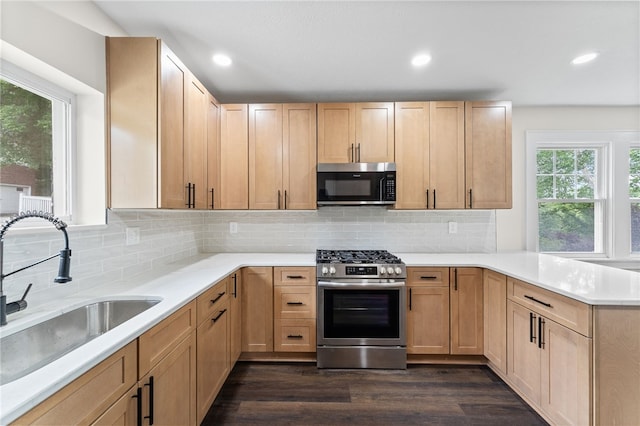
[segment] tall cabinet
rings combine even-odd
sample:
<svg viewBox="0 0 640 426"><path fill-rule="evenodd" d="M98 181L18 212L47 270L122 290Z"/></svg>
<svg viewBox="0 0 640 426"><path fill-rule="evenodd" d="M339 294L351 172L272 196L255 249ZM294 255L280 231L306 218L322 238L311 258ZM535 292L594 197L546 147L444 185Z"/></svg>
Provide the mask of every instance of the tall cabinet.
<svg viewBox="0 0 640 426"><path fill-rule="evenodd" d="M220 175L219 179L220 209L247 209L249 205L248 188L249 188L248 175L248 106L244 104L222 104L221 109L220 132Z"/></svg>
<svg viewBox="0 0 640 426"><path fill-rule="evenodd" d="M207 104L210 94L180 60L160 39L146 37L107 37L107 84L109 207L114 208L208 208L205 201L207 182Z"/></svg>

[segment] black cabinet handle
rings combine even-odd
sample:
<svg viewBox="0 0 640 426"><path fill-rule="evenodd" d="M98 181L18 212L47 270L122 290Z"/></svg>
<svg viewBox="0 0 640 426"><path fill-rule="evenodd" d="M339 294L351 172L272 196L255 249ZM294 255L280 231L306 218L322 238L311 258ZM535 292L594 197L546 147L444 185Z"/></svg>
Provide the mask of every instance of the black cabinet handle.
<svg viewBox="0 0 640 426"><path fill-rule="evenodd" d="M149 382L143 386L149 386L149 415L144 417L145 419L149 419L149 426L153 425L154 421L154 377L150 375Z"/></svg>
<svg viewBox="0 0 640 426"><path fill-rule="evenodd" d="M409 310L412 310L412 288L409 288Z"/></svg>
<svg viewBox="0 0 640 426"><path fill-rule="evenodd" d="M544 302L535 298L535 297L527 295L524 295L524 297L528 299L538 303L544 306L551 308L552 306L550 303Z"/></svg>
<svg viewBox="0 0 640 426"><path fill-rule="evenodd" d="M195 208L196 206L196 187L195 183L193 184L192 185L192 189L193 193L192 198L192 206L190 207Z"/></svg>
<svg viewBox="0 0 640 426"><path fill-rule="evenodd" d="M420 276L420 279L423 280L436 280L437 278L437 276Z"/></svg>
<svg viewBox="0 0 640 426"><path fill-rule="evenodd" d="M544 338L544 329L545 321L542 317L538 317L538 348L544 348L544 343L545 345Z"/></svg>
<svg viewBox="0 0 640 426"><path fill-rule="evenodd" d="M287 207L287 190L284 190L284 208L286 211Z"/></svg>
<svg viewBox="0 0 640 426"><path fill-rule="evenodd" d="M535 342L536 338L535 333L535 323L536 317L534 313L530 312L530 343L531 343Z"/></svg>
<svg viewBox="0 0 640 426"><path fill-rule="evenodd" d="M302 275L287 275L286 278L289 279L303 279L306 277Z"/></svg>
<svg viewBox="0 0 640 426"><path fill-rule="evenodd" d="M213 299L211 299L211 302L212 304L216 302L227 293L225 292L221 292L223 293L218 293L218 296Z"/></svg>
<svg viewBox="0 0 640 426"><path fill-rule="evenodd" d="M351 162L355 162L355 161L354 144L351 144Z"/></svg>
<svg viewBox="0 0 640 426"><path fill-rule="evenodd" d="M429 209L429 190L427 187L426 192L426 208Z"/></svg>
<svg viewBox="0 0 640 426"><path fill-rule="evenodd" d="M281 192L279 189L277 192L277 208L278 210L281 209Z"/></svg>
<svg viewBox="0 0 640 426"><path fill-rule="evenodd" d="M436 209L436 191L434 188L433 193L433 208Z"/></svg>
<svg viewBox="0 0 640 426"><path fill-rule="evenodd" d="M213 206L215 205L214 200L215 200L214 195L214 188L211 188L210 192L211 194L211 203L210 208L212 209L216 208Z"/></svg>
<svg viewBox="0 0 640 426"><path fill-rule="evenodd" d="M360 143L358 143L357 146L357 162L360 162Z"/></svg>
<svg viewBox="0 0 640 426"><path fill-rule="evenodd" d="M237 275L238 274L234 273L233 278L234 285L233 290L233 294L234 298L237 298Z"/></svg>
<svg viewBox="0 0 640 426"><path fill-rule="evenodd" d="M290 339L303 339L303 336L301 335L288 335L287 338Z"/></svg>
<svg viewBox="0 0 640 426"><path fill-rule="evenodd" d="M142 388L138 387L135 395L132 396L132 398L137 400L136 403L136 422L137 426L142 426Z"/></svg>
<svg viewBox="0 0 640 426"><path fill-rule="evenodd" d="M191 208L191 202L192 204L191 197L191 183L189 182L186 187L187 191L187 202L186 204L187 208Z"/></svg>
<svg viewBox="0 0 640 426"><path fill-rule="evenodd" d="M457 291L458 289L458 277L457 268L454 268L454 291Z"/></svg>
<svg viewBox="0 0 640 426"><path fill-rule="evenodd" d="M469 208L473 208L472 199L472 189L469 189Z"/></svg>
<svg viewBox="0 0 640 426"><path fill-rule="evenodd" d="M216 317L212 318L212 320L214 323L218 320L224 315L227 310L228 309L223 309L225 310L220 311L218 315Z"/></svg>
<svg viewBox="0 0 640 426"><path fill-rule="evenodd" d="M302 302L287 302L287 305L304 305L304 303Z"/></svg>

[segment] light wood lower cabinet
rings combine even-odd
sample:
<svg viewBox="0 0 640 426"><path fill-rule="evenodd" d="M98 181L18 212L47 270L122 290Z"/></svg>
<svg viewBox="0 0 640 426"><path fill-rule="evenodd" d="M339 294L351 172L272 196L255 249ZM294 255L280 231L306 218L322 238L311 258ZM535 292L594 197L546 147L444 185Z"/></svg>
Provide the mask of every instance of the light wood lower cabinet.
<svg viewBox="0 0 640 426"><path fill-rule="evenodd" d="M451 318L451 354L468 355L482 355L484 343L483 330L483 270L479 268L451 268L450 298Z"/></svg>
<svg viewBox="0 0 640 426"><path fill-rule="evenodd" d="M230 305L230 328L229 332L230 336L229 342L230 348L230 370L241 355L242 349L242 285L241 281L242 275L239 269L228 277L228 281Z"/></svg>
<svg viewBox="0 0 640 426"><path fill-rule="evenodd" d="M492 367L506 374L507 362L507 315L506 311L507 291L507 276L490 270L484 270L484 302L483 311L484 317L483 321L484 333L484 355L490 362Z"/></svg>
<svg viewBox="0 0 640 426"><path fill-rule="evenodd" d="M449 298L449 268L409 268L407 284L408 298L407 321L407 354L448 354L450 350L450 321Z"/></svg>
<svg viewBox="0 0 640 426"><path fill-rule="evenodd" d="M88 424L94 421L136 383L137 359L137 341L134 341L118 351L55 394L15 421L13 425L33 424L40 425Z"/></svg>
<svg viewBox="0 0 640 426"><path fill-rule="evenodd" d="M242 300L242 352L273 352L273 267L248 267L242 269Z"/></svg>
<svg viewBox="0 0 640 426"><path fill-rule="evenodd" d="M316 299L315 268L311 267L296 268L292 267L275 267L274 272L274 351L283 352L316 352Z"/></svg>

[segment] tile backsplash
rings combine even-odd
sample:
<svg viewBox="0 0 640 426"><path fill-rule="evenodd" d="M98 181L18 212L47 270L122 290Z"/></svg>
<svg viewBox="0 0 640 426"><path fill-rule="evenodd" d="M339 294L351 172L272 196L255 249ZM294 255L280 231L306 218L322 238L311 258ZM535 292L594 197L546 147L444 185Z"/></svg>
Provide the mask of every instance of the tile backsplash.
<svg viewBox="0 0 640 426"><path fill-rule="evenodd" d="M68 231L72 253L71 269L72 283L54 284L52 279L57 275L58 261L54 259L9 277L4 281L4 289L9 301L18 300L29 282L34 284L28 299L32 301L40 301L74 293L83 289L116 281L201 253L236 252L314 252L316 248L335 249L384 249L395 252L496 252L495 210L465 211L398 211L377 207L325 207L315 211L210 211L122 210L108 211L108 225L101 227L69 227ZM11 228L4 237L4 273L10 272L56 253L63 248L62 234L52 227L41 232L16 232ZM126 228L138 228L140 239L139 244L127 245ZM449 233L449 222L457 222L457 233ZM237 223L237 233L230 233L231 222Z"/></svg>

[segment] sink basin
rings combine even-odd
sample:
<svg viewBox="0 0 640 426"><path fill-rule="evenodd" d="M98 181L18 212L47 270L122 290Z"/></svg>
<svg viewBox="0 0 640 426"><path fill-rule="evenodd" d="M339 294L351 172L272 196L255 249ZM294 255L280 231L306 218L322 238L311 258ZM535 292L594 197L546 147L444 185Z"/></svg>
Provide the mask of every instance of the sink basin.
<svg viewBox="0 0 640 426"><path fill-rule="evenodd" d="M117 300L103 301L86 305L52 318L48 320L0 339L0 384L5 384L22 377L42 367L114 328L160 302L160 300Z"/></svg>

